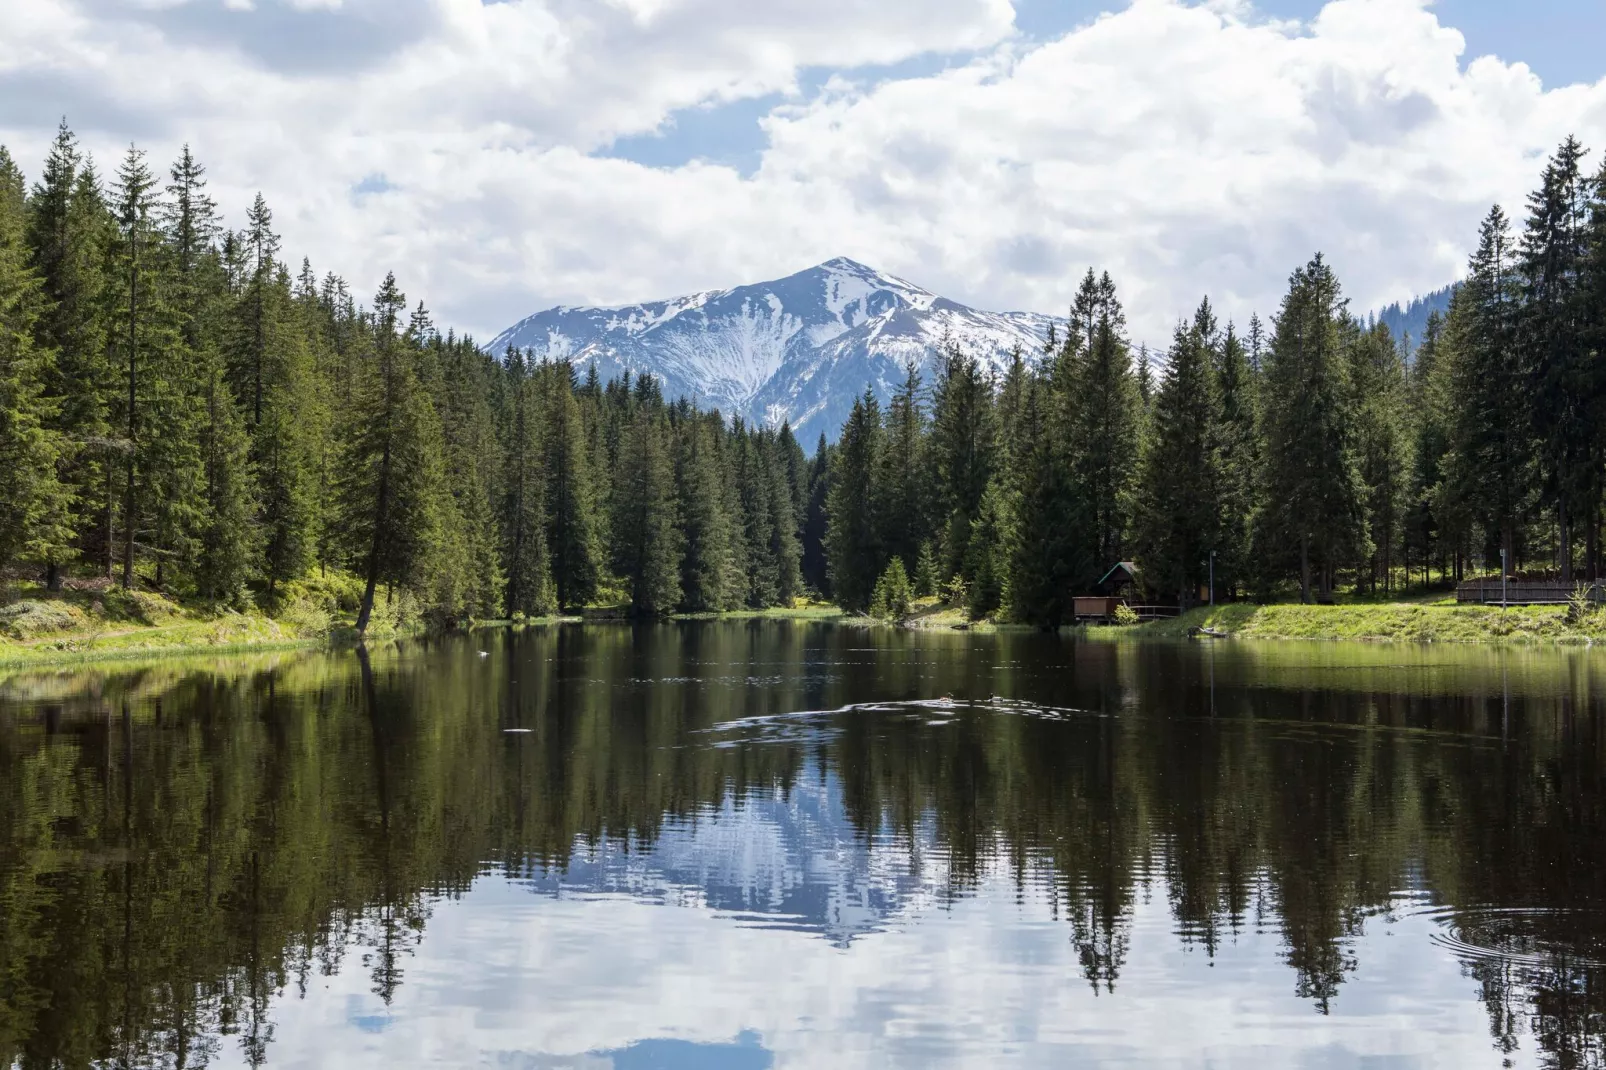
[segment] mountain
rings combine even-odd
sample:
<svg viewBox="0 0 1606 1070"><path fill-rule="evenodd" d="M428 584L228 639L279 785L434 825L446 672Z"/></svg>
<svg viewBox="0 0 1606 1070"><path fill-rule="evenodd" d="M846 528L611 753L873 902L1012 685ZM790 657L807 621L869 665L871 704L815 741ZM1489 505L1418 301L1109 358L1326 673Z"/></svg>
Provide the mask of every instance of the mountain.
<svg viewBox="0 0 1606 1070"><path fill-rule="evenodd" d="M1053 317L1029 313L992 313L969 308L851 260L839 258L779 280L638 305L610 308L557 307L528 317L496 337L488 348L499 356L511 346L531 352L535 358L568 358L580 367L594 363L604 380L627 372L648 372L663 381L666 397L694 396L700 405L775 425L787 420L807 449L821 432L834 440L854 401L869 386L884 402L903 379L906 360L929 364L945 339L1000 369L1017 344L1030 355L1040 350Z"/></svg>
<svg viewBox="0 0 1606 1070"><path fill-rule="evenodd" d="M1397 302L1381 309L1375 317L1387 326L1396 339L1409 339L1407 346L1407 356L1419 345L1425 333L1428 319L1433 312L1437 312L1442 316L1447 315L1457 284L1453 284L1423 296L1416 297L1403 306Z"/></svg>

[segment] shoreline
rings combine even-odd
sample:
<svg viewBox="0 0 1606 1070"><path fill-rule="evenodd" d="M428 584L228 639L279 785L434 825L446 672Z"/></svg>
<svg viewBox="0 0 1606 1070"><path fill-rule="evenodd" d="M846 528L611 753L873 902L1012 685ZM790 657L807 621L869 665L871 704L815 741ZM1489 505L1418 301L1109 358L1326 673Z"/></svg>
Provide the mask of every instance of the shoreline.
<svg viewBox="0 0 1606 1070"><path fill-rule="evenodd" d="M1098 639L1186 639L1195 629L1210 628L1221 639L1379 643L1388 642L1543 645L1587 645L1606 640L1606 613L1595 613L1574 621L1567 606L1463 606L1441 603L1366 603L1332 606L1236 603L1193 609L1175 619L1122 627L1077 625L1062 627L1060 633ZM0 670L201 656L352 647L359 641L349 628L336 625L313 636L297 632L294 624L258 614L234 614L106 631L75 631L23 640L0 638ZM835 606L816 604L798 608L673 615L665 623L784 620L913 631L992 634L1033 630L1028 626L988 620L966 621L959 609L930 605L908 620L892 622L851 614ZM604 612L518 620L474 621L457 632L570 624L615 626L630 623L625 616ZM420 629L400 629L369 637L371 641L420 634Z"/></svg>

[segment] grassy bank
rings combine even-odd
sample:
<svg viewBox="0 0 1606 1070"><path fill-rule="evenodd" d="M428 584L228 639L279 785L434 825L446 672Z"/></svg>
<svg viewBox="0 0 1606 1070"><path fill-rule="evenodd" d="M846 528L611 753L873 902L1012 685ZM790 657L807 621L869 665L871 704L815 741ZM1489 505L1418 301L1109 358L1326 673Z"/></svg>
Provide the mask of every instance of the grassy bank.
<svg viewBox="0 0 1606 1070"><path fill-rule="evenodd" d="M329 576L297 582L278 592L273 613L258 609L227 609L179 602L149 591L126 591L105 581L76 581L53 593L33 584L13 585L0 602L0 665L10 666L143 658L190 652L207 653L314 646L356 638L352 627L360 588L351 576ZM400 598L377 604L370 636L387 637L416 631L417 608Z"/></svg>
<svg viewBox="0 0 1606 1070"><path fill-rule="evenodd" d="M1155 622L1119 630L1119 634L1159 637L1184 637L1194 628L1206 628L1241 638L1276 639L1474 643L1495 642L1585 642L1606 640L1606 613L1592 613L1575 620L1566 606L1491 607L1436 602L1428 603L1388 603L1323 606L1291 604L1259 605L1238 604L1196 609L1175 620Z"/></svg>

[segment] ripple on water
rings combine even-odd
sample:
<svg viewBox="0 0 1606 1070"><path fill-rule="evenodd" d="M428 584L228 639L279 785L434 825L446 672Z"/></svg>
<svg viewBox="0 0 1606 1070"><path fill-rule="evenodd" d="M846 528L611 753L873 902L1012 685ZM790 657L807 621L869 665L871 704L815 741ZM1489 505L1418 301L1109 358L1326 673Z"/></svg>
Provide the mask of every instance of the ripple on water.
<svg viewBox="0 0 1606 1070"><path fill-rule="evenodd" d="M1597 909L1481 906L1473 907L1439 907L1421 912L1439 925L1439 931L1431 938L1467 962L1493 961L1534 967L1581 969L1606 969L1606 914Z"/></svg>

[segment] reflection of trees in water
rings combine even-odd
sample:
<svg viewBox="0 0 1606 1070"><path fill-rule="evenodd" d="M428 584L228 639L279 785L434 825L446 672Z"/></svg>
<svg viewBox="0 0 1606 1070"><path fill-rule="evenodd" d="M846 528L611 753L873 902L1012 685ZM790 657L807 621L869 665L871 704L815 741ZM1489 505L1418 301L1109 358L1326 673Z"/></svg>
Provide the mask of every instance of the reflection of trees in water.
<svg viewBox="0 0 1606 1070"><path fill-rule="evenodd" d="M1597 864L1606 845L1606 747L1585 661L1571 659L1560 695L1532 659L1496 677L1482 664L1314 666L1267 688L1254 651L1063 642L1053 637L912 635L761 623L643 630L571 628L493 635L395 656L282 658L270 667L98 676L76 691L66 675L2 686L28 692L31 713L0 719L0 1064L83 1065L95 1059L201 1066L230 1034L259 1062L271 1040L268 998L336 971L355 947L378 995L392 999L435 900L462 894L487 865L514 876L564 869L578 845L654 843L669 821L789 790L805 772L829 773L840 787L846 816L864 843L935 841L952 896L1003 870L1042 888L1067 926L1088 984L1118 990L1136 902L1158 886L1167 895L1178 938L1212 956L1246 927L1277 927L1298 993L1326 1012L1356 967L1355 936L1405 888L1425 888L1450 904L1553 908L1524 914L1520 933L1466 930L1465 936L1521 955L1468 960L1500 1047L1528 1032L1558 1067L1601 1065L1605 977L1595 964L1544 956L1562 948L1606 948L1606 893ZM926 708L825 716L822 730L743 747L712 727L738 719L945 696L956 701L940 718ZM995 694L1029 700L1055 717L991 705Z"/></svg>

